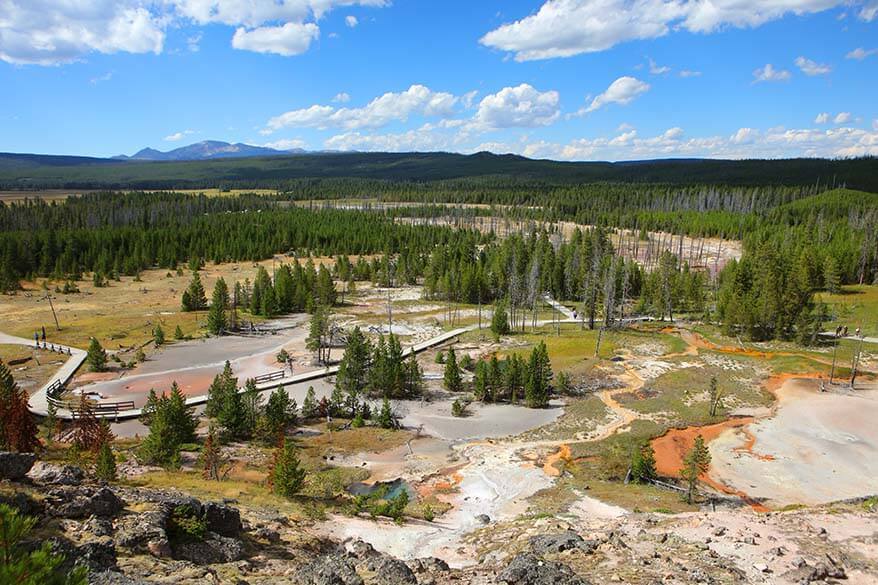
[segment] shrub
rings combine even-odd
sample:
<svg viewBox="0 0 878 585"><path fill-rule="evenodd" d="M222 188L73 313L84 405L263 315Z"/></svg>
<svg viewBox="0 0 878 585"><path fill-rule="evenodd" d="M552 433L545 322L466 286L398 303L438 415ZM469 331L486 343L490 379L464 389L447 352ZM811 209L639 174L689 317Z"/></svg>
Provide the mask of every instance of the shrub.
<svg viewBox="0 0 878 585"><path fill-rule="evenodd" d="M206 519L200 516L188 505L181 505L174 508L170 516L168 523L168 537L171 542L199 542L204 540L207 530L207 524Z"/></svg>
<svg viewBox="0 0 878 585"><path fill-rule="evenodd" d="M117 471L115 457L109 442L105 442L101 447L96 461L95 472L95 476L99 479L106 481L113 481L117 479Z"/></svg>
<svg viewBox="0 0 878 585"><path fill-rule="evenodd" d="M62 569L65 557L53 553L51 544L44 540L38 548L21 544L26 541L37 522L36 518L27 517L5 504L0 504L0 559L0 583L6 584L37 585L86 585L89 581L86 567L76 567L70 570Z"/></svg>
<svg viewBox="0 0 878 585"><path fill-rule="evenodd" d="M275 459L270 479L273 491L286 498L291 498L297 494L303 486L306 475L305 471L301 466L295 446L291 441L283 438L275 453Z"/></svg>

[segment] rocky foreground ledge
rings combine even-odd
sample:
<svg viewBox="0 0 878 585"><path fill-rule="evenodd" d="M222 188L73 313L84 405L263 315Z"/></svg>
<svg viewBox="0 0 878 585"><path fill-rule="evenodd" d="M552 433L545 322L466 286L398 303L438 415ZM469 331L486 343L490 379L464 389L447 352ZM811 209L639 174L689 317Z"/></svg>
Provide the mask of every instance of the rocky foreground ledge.
<svg viewBox="0 0 878 585"><path fill-rule="evenodd" d="M335 542L312 535L309 524L295 523L269 509L241 509L232 502L207 502L176 492L91 483L79 467L35 462L33 455L0 453L0 501L39 519L38 544L48 539L55 551L66 556L66 568L81 564L89 569L91 584L120 585L155 583L258 585L444 585L448 584L577 585L607 583L669 584L674 583L878 583L878 512L871 501L847 503L825 508L758 515L746 509L681 515L635 514L597 523L551 518L529 518L501 524L489 523L470 536L482 561L463 569L453 569L437 558L401 560L380 552L362 540Z"/></svg>

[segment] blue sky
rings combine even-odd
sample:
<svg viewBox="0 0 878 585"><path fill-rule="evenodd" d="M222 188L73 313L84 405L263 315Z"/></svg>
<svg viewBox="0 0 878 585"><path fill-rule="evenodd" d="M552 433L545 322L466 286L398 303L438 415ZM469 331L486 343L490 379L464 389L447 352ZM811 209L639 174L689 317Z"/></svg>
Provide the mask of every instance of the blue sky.
<svg viewBox="0 0 878 585"><path fill-rule="evenodd" d="M443 0L79 0L0 0L0 151L96 155L131 154L146 145L163 150L206 139L311 149L490 151L567 160L622 160L683 156L758 157L878 155L878 0Z"/></svg>

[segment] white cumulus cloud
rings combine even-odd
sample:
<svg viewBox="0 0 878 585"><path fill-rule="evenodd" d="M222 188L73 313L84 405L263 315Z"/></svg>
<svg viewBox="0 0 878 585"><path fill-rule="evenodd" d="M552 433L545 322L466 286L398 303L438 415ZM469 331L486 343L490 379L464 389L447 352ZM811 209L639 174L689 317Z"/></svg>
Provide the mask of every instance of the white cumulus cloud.
<svg viewBox="0 0 878 585"><path fill-rule="evenodd" d="M825 112L818 114L815 118L814 123L817 124L826 124L829 120L830 114Z"/></svg>
<svg viewBox="0 0 878 585"><path fill-rule="evenodd" d="M357 17L352 15L348 15L347 17L346 15L345 21L346 25L351 28L355 28L359 23Z"/></svg>
<svg viewBox="0 0 878 585"><path fill-rule="evenodd" d="M764 66L753 71L754 83L765 82L787 81L792 77L789 71L781 69L777 69L771 64L767 64Z"/></svg>
<svg viewBox="0 0 878 585"><path fill-rule="evenodd" d="M863 60L871 56L878 54L878 48L872 49L867 50L861 47L859 47L847 53L846 58L856 60Z"/></svg>
<svg viewBox="0 0 878 585"><path fill-rule="evenodd" d="M173 142L181 141L184 137L195 133L194 130L188 129L186 130L177 132L167 136L163 138L164 141Z"/></svg>
<svg viewBox="0 0 878 585"><path fill-rule="evenodd" d="M623 105L628 104L642 94L651 89L649 84L630 76L624 76L615 80L605 91L594 98L589 106L581 113L587 113L595 111L611 103L617 103Z"/></svg>
<svg viewBox="0 0 878 585"><path fill-rule="evenodd" d="M57 65L81 60L91 53L160 53L164 50L165 30L192 25L223 25L235 27L232 46L239 49L290 56L301 54L319 34L318 20L334 8L353 5L379 7L387 6L391 0L0 0L0 60L15 64ZM200 33L185 40L190 51L197 51L201 37Z"/></svg>
<svg viewBox="0 0 878 585"><path fill-rule="evenodd" d="M521 84L515 87L507 87L494 94L488 95L481 100L472 121L472 128L476 130L485 130L515 127L530 127L547 126L557 121L560 116L560 110L559 105L560 97L557 91L550 91L542 92L527 84Z"/></svg>
<svg viewBox="0 0 878 585"><path fill-rule="evenodd" d="M649 66L649 70L651 74L656 75L662 75L667 73L671 71L671 68L667 66L662 66L656 63L652 58L648 58Z"/></svg>
<svg viewBox="0 0 878 585"><path fill-rule="evenodd" d="M304 149L306 146L306 141L299 139L282 139L262 144L263 147L278 150L285 150Z"/></svg>
<svg viewBox="0 0 878 585"><path fill-rule="evenodd" d="M249 30L241 26L236 30L232 39L232 46L237 49L246 50L253 52L275 54L285 56L292 56L301 54L308 50L312 41L319 37L319 27L313 23L300 23L290 22L280 26L271 26L259 27Z"/></svg>
<svg viewBox="0 0 878 585"><path fill-rule="evenodd" d="M847 112L839 112L832 121L836 124L844 124L849 122L852 118L851 113Z"/></svg>
<svg viewBox="0 0 878 585"><path fill-rule="evenodd" d="M578 54L604 51L620 43L641 39L658 38L678 29L697 33L710 33L726 27L755 27L790 14L800 15L819 12L840 5L860 5L859 18L868 21L874 19L878 10L878 1L874 0L546 0L537 12L513 22L507 23L485 34L480 40L483 45L513 53L517 61L523 61L573 56Z"/></svg>
<svg viewBox="0 0 878 585"><path fill-rule="evenodd" d="M758 130L747 127L739 129L730 139L731 142L735 144L751 144L759 137L760 133Z"/></svg>
<svg viewBox="0 0 878 585"><path fill-rule="evenodd" d="M804 73L809 76L825 75L831 72L831 68L829 65L821 64L815 62L800 55L795 61L796 66Z"/></svg>
<svg viewBox="0 0 878 585"><path fill-rule="evenodd" d="M336 94L332 100L335 103L345 103L349 102L351 98L349 94L345 92L341 92Z"/></svg>
<svg viewBox="0 0 878 585"><path fill-rule="evenodd" d="M309 19L318 20L327 13L337 7L357 5L363 6L380 7L389 5L389 0L165 0L165 3L173 6L178 14L201 24L221 24L253 28L269 23L292 22L303 22Z"/></svg>
<svg viewBox="0 0 878 585"><path fill-rule="evenodd" d="M78 61L91 52L108 53L124 52L133 53L160 53L163 49L165 35L163 22L158 14L149 10L139 0L101 0L60 2L49 0L0 0L0 60L15 64L55 65Z"/></svg>
<svg viewBox="0 0 878 585"><path fill-rule="evenodd" d="M435 92L424 85L414 85L402 92L388 92L374 99L362 108L337 108L325 105L314 105L308 108L289 111L270 119L263 133L269 133L285 127L341 128L349 130L380 127L395 121L405 122L411 115L438 116L450 114L458 100L457 96L444 92Z"/></svg>
<svg viewBox="0 0 878 585"><path fill-rule="evenodd" d="M482 143L476 149L486 149L499 153L513 153L535 158L545 158L559 160L636 160L673 157L746 158L834 157L878 155L878 120L872 131L846 127L823 130L774 128L766 130L743 127L730 136L706 136L689 138L671 129L655 136L645 137L627 133L612 137L581 138L562 143L543 141L523 141L507 143Z"/></svg>

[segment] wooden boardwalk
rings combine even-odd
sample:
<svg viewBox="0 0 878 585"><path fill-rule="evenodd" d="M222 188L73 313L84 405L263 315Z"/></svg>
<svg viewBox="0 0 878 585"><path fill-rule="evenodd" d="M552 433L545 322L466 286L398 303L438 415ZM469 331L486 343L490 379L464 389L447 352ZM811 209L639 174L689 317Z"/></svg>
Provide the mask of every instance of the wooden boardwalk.
<svg viewBox="0 0 878 585"><path fill-rule="evenodd" d="M86 359L87 352L81 349L65 346L54 345L66 354L69 349L70 354L66 362L53 376L47 383L29 397L29 409L35 414L46 417L48 409L48 392L50 388L61 387L65 386L76 371ZM0 343L26 346L34 348L35 344L34 340L17 337L0 332ZM72 418L72 413L64 408L62 413L59 409L58 418Z"/></svg>
<svg viewBox="0 0 878 585"><path fill-rule="evenodd" d="M70 347L71 357L48 383L30 397L30 410L37 415L46 416L48 407L48 389L59 384L65 385L86 358L86 351ZM261 391L269 390L282 386L298 384L335 375L338 371L338 364L290 376L279 376L277 371L263 377L264 382L257 382L257 389ZM454 329L404 349L403 356L407 357L413 353L417 354L450 341L465 333L479 329L478 323L469 326ZM95 413L98 418L106 418L118 421L140 418L142 412L140 408L132 408L121 410L117 408L105 409L101 408ZM560 311L564 317L561 322L574 322L573 312L547 296L545 301ZM6 343L33 346L33 341L0 333L0 343ZM195 406L205 404L209 396L205 394L186 398L186 404ZM71 420L75 417L75 413L66 408L57 407L57 418ZM541 326L553 322L549 320L543 320L536 323ZM243 392L242 386L238 391Z"/></svg>

